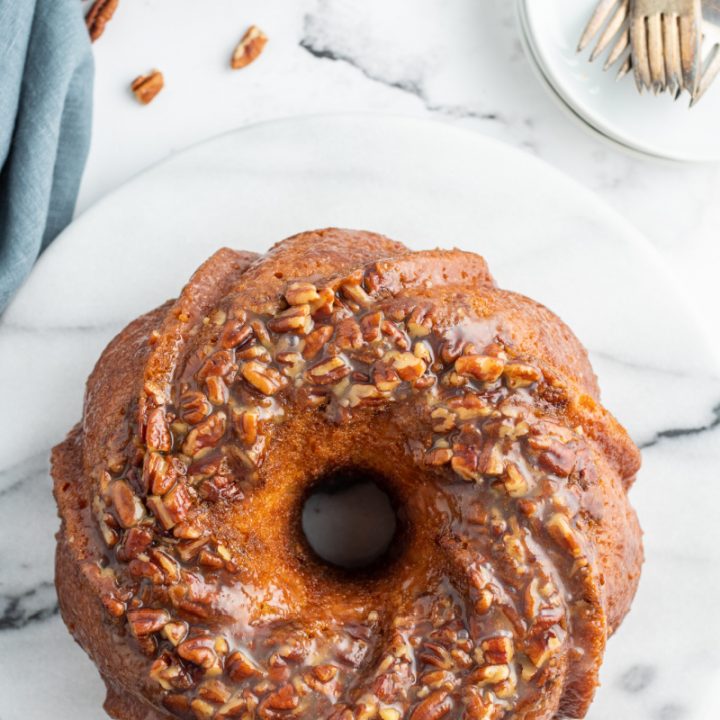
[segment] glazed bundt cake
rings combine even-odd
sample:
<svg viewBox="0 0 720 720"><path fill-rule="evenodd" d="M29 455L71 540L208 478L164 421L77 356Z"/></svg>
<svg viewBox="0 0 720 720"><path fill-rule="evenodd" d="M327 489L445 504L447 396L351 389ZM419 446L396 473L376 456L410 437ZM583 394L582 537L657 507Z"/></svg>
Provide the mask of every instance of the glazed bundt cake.
<svg viewBox="0 0 720 720"><path fill-rule="evenodd" d="M62 615L74 637L92 657L107 685L106 711L119 720L262 718L418 720L583 717L593 697L607 638L622 621L636 589L642 558L639 526L626 494L639 466L639 453L624 430L601 405L595 377L581 343L555 315L530 299L496 287L481 256L457 250L416 252L372 233L327 229L285 239L262 257L222 248L197 270L179 297L131 323L105 350L88 381L83 420L53 452L54 489L62 522L58 536L56 581ZM300 516L307 495L321 480L344 471L372 476L387 492L396 507L398 531L386 555L371 567L354 571L332 566L314 552L302 530Z"/></svg>

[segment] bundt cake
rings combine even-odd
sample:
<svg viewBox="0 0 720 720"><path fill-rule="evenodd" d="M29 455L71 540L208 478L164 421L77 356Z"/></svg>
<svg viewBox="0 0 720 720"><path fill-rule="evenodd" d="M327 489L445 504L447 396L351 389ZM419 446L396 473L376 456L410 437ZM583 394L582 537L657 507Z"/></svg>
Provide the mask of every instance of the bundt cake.
<svg viewBox="0 0 720 720"><path fill-rule="evenodd" d="M72 634L95 662L107 686L106 711L119 720L262 718L417 720L584 717L596 688L606 641L629 609L642 563L641 532L626 494L639 466L639 454L627 433L600 404L598 386L583 346L557 317L533 300L496 287L481 256L457 250L413 252L395 241L367 232L327 229L287 238L262 256L222 248L197 270L178 298L135 320L108 345L88 381L82 420L53 452L52 473L61 522L57 548L56 581L62 615ZM385 489L396 507L398 530L386 555L370 567L353 571L328 564L314 552L301 528L302 505L317 482L345 471L370 476Z"/></svg>

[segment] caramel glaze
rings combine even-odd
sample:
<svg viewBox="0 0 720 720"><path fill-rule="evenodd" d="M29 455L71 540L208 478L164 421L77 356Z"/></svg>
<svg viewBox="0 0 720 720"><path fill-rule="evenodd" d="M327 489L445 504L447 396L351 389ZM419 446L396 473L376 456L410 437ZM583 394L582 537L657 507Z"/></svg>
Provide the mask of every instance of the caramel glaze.
<svg viewBox="0 0 720 720"><path fill-rule="evenodd" d="M604 410L586 352L568 328L542 305L495 287L482 257L458 251L410 252L400 244L370 233L327 229L286 239L262 257L222 249L198 270L179 297L129 325L106 349L88 382L83 421L53 453L53 473L60 514L56 579L63 618L107 680L109 713L122 720L166 718L307 718L411 720L583 717L592 699L607 637L626 614L638 581L642 557L640 530L625 493L639 466L639 453L619 424ZM331 567L315 556L301 532L301 503L318 480L341 468L363 469L384 485L396 504L401 529L388 557L377 566L352 573Z"/></svg>

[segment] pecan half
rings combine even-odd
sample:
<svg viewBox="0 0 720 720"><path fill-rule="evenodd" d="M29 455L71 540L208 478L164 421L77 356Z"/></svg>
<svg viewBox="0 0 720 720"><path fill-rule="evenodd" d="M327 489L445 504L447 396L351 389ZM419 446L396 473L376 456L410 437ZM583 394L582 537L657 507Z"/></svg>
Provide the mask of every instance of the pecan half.
<svg viewBox="0 0 720 720"><path fill-rule="evenodd" d="M204 394L199 391L189 391L182 395L180 402L180 410L181 416L185 422L194 425L199 423L207 417L212 411L212 406Z"/></svg>
<svg viewBox="0 0 720 720"><path fill-rule="evenodd" d="M195 456L203 449L215 446L224 435L226 428L226 415L222 412L218 412L207 419L203 422L192 429L185 440L182 447L183 453L191 457Z"/></svg>
<svg viewBox="0 0 720 720"><path fill-rule="evenodd" d="M505 367L503 361L490 356L474 355L461 355L455 362L455 371L462 376L472 377L483 382L493 382L501 376Z"/></svg>
<svg viewBox="0 0 720 720"><path fill-rule="evenodd" d="M276 315L267 322L268 329L277 333L286 333L291 332L303 335L308 334L312 329L313 321L310 315L310 307L307 303L300 305L293 305Z"/></svg>
<svg viewBox="0 0 720 720"><path fill-rule="evenodd" d="M306 338L302 353L305 359L311 359L315 357L330 339L334 333L334 329L332 325L321 325L308 334Z"/></svg>
<svg viewBox="0 0 720 720"><path fill-rule="evenodd" d="M164 75L158 70L153 70L150 74L137 76L131 85L131 89L137 99L141 104L146 105L150 103L164 87Z"/></svg>
<svg viewBox="0 0 720 720"><path fill-rule="evenodd" d="M145 440L148 450L154 450L164 452L170 451L172 444L172 438L165 416L165 411L163 407L159 407L152 410L148 415Z"/></svg>
<svg viewBox="0 0 720 720"><path fill-rule="evenodd" d="M128 483L124 480L115 480L110 487L110 497L117 516L117 518L122 527L129 528L138 524L143 517L144 513L142 504L133 492Z"/></svg>
<svg viewBox="0 0 720 720"><path fill-rule="evenodd" d="M567 550L575 558L582 556L582 549L575 533L571 526L567 517L561 513L555 513L547 522L546 527L549 533L556 543Z"/></svg>
<svg viewBox="0 0 720 720"><path fill-rule="evenodd" d="M225 667L225 671L230 678L238 682L252 676L261 676L262 672L256 664L241 651L235 651L227 659Z"/></svg>
<svg viewBox="0 0 720 720"><path fill-rule="evenodd" d="M288 287L285 293L285 300L291 305L302 305L314 302L320 298L315 285L308 282L293 282Z"/></svg>
<svg viewBox="0 0 720 720"><path fill-rule="evenodd" d="M233 52L231 59L231 68L236 69L243 68L255 61L259 56L263 50L268 40L267 36L256 26L251 25L241 39Z"/></svg>
<svg viewBox="0 0 720 720"><path fill-rule="evenodd" d="M220 337L220 346L227 349L235 348L244 345L253 335L253 329L247 324L237 319L226 324Z"/></svg>
<svg viewBox="0 0 720 720"><path fill-rule="evenodd" d="M508 363L505 367L503 373L507 384L509 388L513 389L525 387L537 382L541 379L541 374L538 369L530 365L522 363Z"/></svg>
<svg viewBox="0 0 720 720"><path fill-rule="evenodd" d="M181 658L201 667L208 669L214 665L217 658L213 646L213 638L206 636L200 636L198 637L186 640L179 645L177 649L178 654Z"/></svg>
<svg viewBox="0 0 720 720"><path fill-rule="evenodd" d="M147 636L162 629L165 624L169 622L170 618L169 613L163 609L142 608L128 611L127 616L128 623L133 634L137 637Z"/></svg>
<svg viewBox="0 0 720 720"><path fill-rule="evenodd" d="M481 648L483 652L486 662L495 665L503 665L512 661L514 656L514 648L512 638L505 636L497 636L488 638L481 643Z"/></svg>
<svg viewBox="0 0 720 720"><path fill-rule="evenodd" d="M320 385L331 384L335 384L351 373L351 368L341 357L337 356L322 361L308 369L306 373L310 382Z"/></svg>
<svg viewBox="0 0 720 720"><path fill-rule="evenodd" d="M243 365L242 372L242 376L247 382L264 395L271 396L275 394L283 388L287 383L287 379L276 370L257 361L252 360Z"/></svg>
<svg viewBox="0 0 720 720"><path fill-rule="evenodd" d="M410 720L438 720L448 714L453 707L453 703L447 692L439 690L432 693L417 705L410 716Z"/></svg>
<svg viewBox="0 0 720 720"><path fill-rule="evenodd" d="M91 41L94 42L103 34L106 24L111 20L119 4L119 0L95 0L85 17L86 25L88 29Z"/></svg>

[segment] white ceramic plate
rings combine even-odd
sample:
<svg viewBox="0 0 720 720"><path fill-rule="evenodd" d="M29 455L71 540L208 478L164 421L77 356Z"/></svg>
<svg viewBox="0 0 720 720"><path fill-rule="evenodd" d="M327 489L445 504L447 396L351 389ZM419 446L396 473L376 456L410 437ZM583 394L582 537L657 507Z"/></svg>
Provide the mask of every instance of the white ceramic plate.
<svg viewBox="0 0 720 720"><path fill-rule="evenodd" d="M717 128L720 117L720 83L710 88L696 107L688 109L688 95L684 94L676 103L667 93L655 97L651 93L638 94L631 73L619 82L615 81L616 68L603 73L604 55L591 64L588 59L592 45L581 54L576 53L578 39L598 0L517 0L522 29L526 36L530 57L555 92L577 116L601 134L634 150L663 158L691 161L720 161L720 133Z"/></svg>
<svg viewBox="0 0 720 720"><path fill-rule="evenodd" d="M631 495L646 531L647 564L633 610L608 648L599 691L590 719L707 720L720 712L714 686L720 676L720 626L717 613L720 579L711 569L720 556L720 524L716 520L720 489L715 479L720 458L715 409L720 403L720 379L709 346L647 241L593 195L539 160L481 136L424 120L354 115L291 119L255 126L201 144L144 173L88 210L51 246L0 323L0 374L4 409L0 419L0 716L5 720L47 717L87 720L100 718L103 687L93 666L71 639L55 611L52 562L57 521L47 473L47 453L80 416L84 381L103 346L130 319L174 295L198 264L221 244L261 251L280 238L303 229L332 225L376 229L416 247L458 246L485 254L499 283L545 302L566 320L589 347L608 404L645 449L643 470Z"/></svg>

